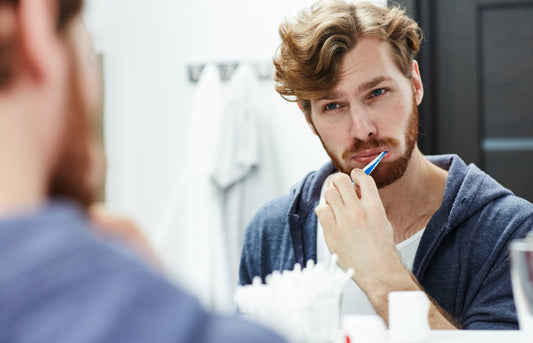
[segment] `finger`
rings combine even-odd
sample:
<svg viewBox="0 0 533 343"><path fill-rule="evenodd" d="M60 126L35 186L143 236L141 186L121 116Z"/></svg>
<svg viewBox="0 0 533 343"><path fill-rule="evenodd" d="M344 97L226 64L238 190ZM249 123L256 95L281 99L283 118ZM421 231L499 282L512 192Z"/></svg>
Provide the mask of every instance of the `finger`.
<svg viewBox="0 0 533 343"><path fill-rule="evenodd" d="M371 176L366 175L361 169L355 169L351 171L351 176L354 183L359 188L360 194L360 199L364 201L377 202L381 202L378 190L374 180Z"/></svg>
<svg viewBox="0 0 533 343"><path fill-rule="evenodd" d="M340 219L343 218L343 214L346 210L346 207L342 200L338 190L333 184L324 191L324 198L327 204L331 209L336 219L336 223L339 223Z"/></svg>
<svg viewBox="0 0 533 343"><path fill-rule="evenodd" d="M324 238L328 249L332 254L336 252L334 249L334 244L329 243L338 235L335 235L337 226L336 219L333 211L329 205L325 204L321 204L315 208L315 212L321 225L323 229Z"/></svg>
<svg viewBox="0 0 533 343"><path fill-rule="evenodd" d="M317 215L320 225L323 227L324 231L328 231L328 230L336 227L336 218L334 212L329 205L325 204L319 204L315 209L315 214Z"/></svg>
<svg viewBox="0 0 533 343"><path fill-rule="evenodd" d="M356 193L356 188L348 175L343 173L336 173L331 179L332 183L337 189L342 201L344 205L350 207L354 205L359 199Z"/></svg>
<svg viewBox="0 0 533 343"><path fill-rule="evenodd" d="M324 198L325 202L335 208L340 208L344 207L344 203L341 196L339 191L336 186L332 183L325 189L324 194Z"/></svg>

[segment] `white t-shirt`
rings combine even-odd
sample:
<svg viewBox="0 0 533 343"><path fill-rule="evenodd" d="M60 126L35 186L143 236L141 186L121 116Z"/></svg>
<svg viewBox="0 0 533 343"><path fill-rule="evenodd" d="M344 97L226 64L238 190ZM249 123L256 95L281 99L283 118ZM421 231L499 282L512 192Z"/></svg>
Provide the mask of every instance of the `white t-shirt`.
<svg viewBox="0 0 533 343"><path fill-rule="evenodd" d="M353 280L349 280L344 289L341 304L341 315L354 314L376 314L375 311L364 293ZM408 270L412 270L415 257L421 238L425 228L395 246L398 251L404 265ZM329 263L331 256L325 241L323 229L317 220L317 263ZM320 203L325 203L323 195L329 180L329 176L323 183L320 200Z"/></svg>

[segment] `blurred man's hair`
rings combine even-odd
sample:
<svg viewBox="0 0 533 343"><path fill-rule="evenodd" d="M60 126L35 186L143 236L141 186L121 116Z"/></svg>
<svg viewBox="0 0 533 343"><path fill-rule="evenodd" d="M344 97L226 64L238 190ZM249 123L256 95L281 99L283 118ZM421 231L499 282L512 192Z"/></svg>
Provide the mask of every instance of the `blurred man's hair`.
<svg viewBox="0 0 533 343"><path fill-rule="evenodd" d="M278 29L282 42L274 59L276 89L287 101L300 101L303 111L308 115L310 111L310 100L321 98L331 91L338 81L341 60L347 52L353 48L361 38L375 38L390 43L393 61L407 78L411 78L411 62L419 50L422 37L422 33L417 23L406 15L400 7L383 8L364 1L349 4L342 0L323 0L315 3L311 7L300 12L294 21L284 20Z"/></svg>
<svg viewBox="0 0 533 343"><path fill-rule="evenodd" d="M10 40L6 37L0 37L0 88L4 86L10 82L14 71L14 61L15 63L14 48L17 43L12 39ZM60 33L71 19L81 12L83 5L83 0L57 0L58 12L57 28ZM19 0L0 0L0 6L18 6Z"/></svg>

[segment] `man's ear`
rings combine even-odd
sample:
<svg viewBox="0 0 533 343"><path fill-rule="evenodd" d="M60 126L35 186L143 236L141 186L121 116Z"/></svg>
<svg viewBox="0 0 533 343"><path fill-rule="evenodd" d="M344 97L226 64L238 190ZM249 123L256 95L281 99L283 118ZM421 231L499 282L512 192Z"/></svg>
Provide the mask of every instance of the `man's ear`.
<svg viewBox="0 0 533 343"><path fill-rule="evenodd" d="M415 98L418 106L422 102L424 91L420 73L418 63L415 59L411 63L411 77Z"/></svg>
<svg viewBox="0 0 533 343"><path fill-rule="evenodd" d="M56 55L60 44L56 26L58 17L57 1L51 0L19 0L18 13L18 21L20 50L23 66L28 74L37 81L42 81L48 73L53 72L58 60Z"/></svg>

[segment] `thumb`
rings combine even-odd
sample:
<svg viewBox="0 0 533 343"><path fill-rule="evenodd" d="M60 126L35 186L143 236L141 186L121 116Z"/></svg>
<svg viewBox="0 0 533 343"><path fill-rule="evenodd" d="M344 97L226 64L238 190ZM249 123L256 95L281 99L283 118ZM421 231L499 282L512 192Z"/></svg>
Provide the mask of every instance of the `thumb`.
<svg viewBox="0 0 533 343"><path fill-rule="evenodd" d="M315 208L315 212L322 227L326 230L336 227L336 219L333 211L329 205L324 203L319 205Z"/></svg>

